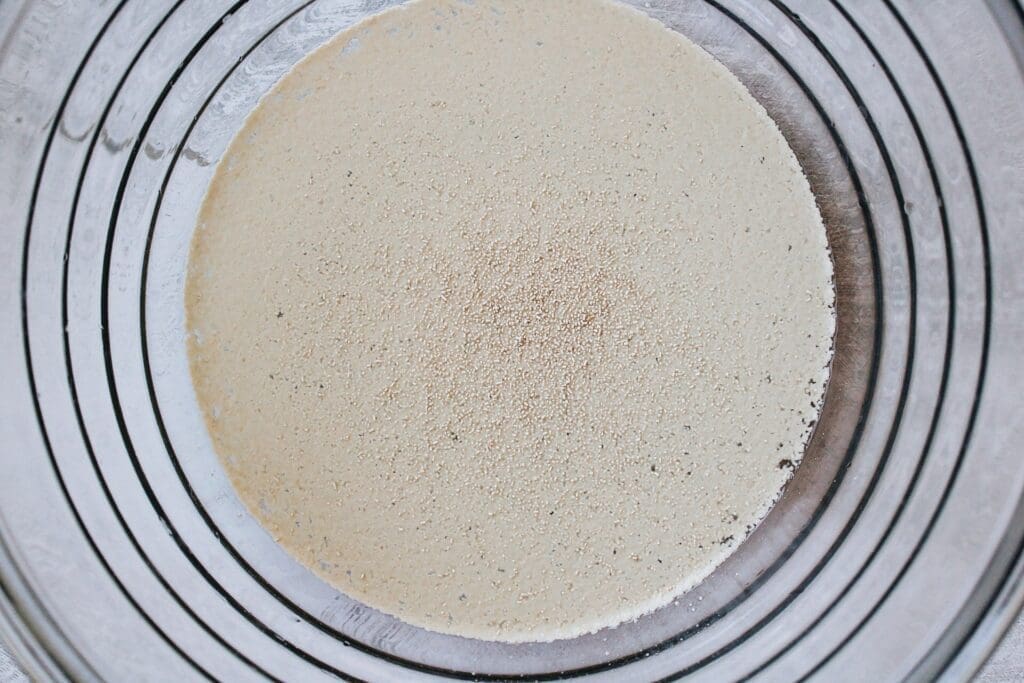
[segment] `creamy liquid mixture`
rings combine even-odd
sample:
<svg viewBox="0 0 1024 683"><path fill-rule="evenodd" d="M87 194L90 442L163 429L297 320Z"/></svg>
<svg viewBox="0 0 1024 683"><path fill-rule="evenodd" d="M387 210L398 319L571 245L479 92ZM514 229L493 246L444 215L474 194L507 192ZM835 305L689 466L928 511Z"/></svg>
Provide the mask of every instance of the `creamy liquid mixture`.
<svg viewBox="0 0 1024 683"><path fill-rule="evenodd" d="M343 33L295 67L256 108L217 169L198 220L186 296L193 381L217 451L241 498L286 550L343 592L377 609L435 631L506 641L562 639L622 622L662 606L709 574L767 513L798 460L822 397L833 329L831 268L822 221L795 157L769 117L727 70L685 39L635 11L598 0L421 0L372 18Z"/></svg>

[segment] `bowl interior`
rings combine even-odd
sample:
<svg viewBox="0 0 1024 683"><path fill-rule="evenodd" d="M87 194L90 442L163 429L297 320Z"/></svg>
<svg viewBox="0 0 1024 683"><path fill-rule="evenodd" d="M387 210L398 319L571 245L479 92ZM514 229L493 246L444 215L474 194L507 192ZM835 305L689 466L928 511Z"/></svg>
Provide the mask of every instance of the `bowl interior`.
<svg viewBox="0 0 1024 683"><path fill-rule="evenodd" d="M35 465L4 455L22 484L3 500L4 577L21 576L41 621L55 614L57 658L111 677L142 671L234 677L406 679L413 676L562 678L588 674L610 678L833 676L872 653L860 672L910 673L937 657L946 662L962 641L942 637L1003 585L977 593L982 577L1010 571L1023 530L1017 505L1024 484L1024 467L999 447L1023 401L999 391L1019 378L1007 351L1022 320L1019 299L995 310L999 283L1013 273L1012 201L985 203L986 196L1021 196L1006 170L1022 142L1024 103L961 78L980 62L1012 92L1024 92L1012 52L992 14L943 3L959 19L960 34L919 7L806 2L630 2L702 46L737 75L778 124L808 176L827 228L835 266L838 332L824 409L795 475L764 523L707 580L663 609L621 626L567 641L510 645L440 635L405 624L343 596L289 557L244 509L219 466L191 387L185 343L183 288L195 217L218 160L256 102L299 59L354 22L396 2L162 2L160 12L127 0L93 17L49 14L42 3L24 3L26 15L10 19L12 42L0 51L0 75L34 97L11 107L0 173L15 196L0 218L24 228L22 249L3 254L17 296L1 302L15 324L3 339L12 385L2 399L12 418L3 435ZM124 633L143 633L137 655L117 664L110 655ZM50 27L45 50L33 46L36 24ZM110 613L110 626L97 633L90 617ZM82 567L77 579L67 577L66 556ZM976 38L974 54L958 48L965 35ZM17 65L43 64L25 76Z"/></svg>

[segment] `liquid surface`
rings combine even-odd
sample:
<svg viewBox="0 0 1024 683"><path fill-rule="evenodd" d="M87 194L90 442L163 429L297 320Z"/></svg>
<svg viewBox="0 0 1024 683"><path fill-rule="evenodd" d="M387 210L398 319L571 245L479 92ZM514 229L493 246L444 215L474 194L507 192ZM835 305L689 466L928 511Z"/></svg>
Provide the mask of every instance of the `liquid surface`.
<svg viewBox="0 0 1024 683"><path fill-rule="evenodd" d="M637 12L597 0L519 1L420 0L358 24L301 62L260 102L219 165L198 219L186 292L193 381L216 449L242 501L292 555L349 596L415 625L447 633L505 641L561 639L619 623L664 605L709 574L767 513L798 460L823 395L833 327L831 269L823 225L797 161L773 122L731 74L690 42Z"/></svg>

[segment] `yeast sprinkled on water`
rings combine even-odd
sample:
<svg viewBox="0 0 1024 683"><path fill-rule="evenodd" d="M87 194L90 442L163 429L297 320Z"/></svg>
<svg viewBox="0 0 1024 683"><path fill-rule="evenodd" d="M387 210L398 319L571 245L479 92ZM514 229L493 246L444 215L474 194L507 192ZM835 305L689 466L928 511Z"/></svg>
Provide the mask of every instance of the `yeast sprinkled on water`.
<svg viewBox="0 0 1024 683"><path fill-rule="evenodd" d="M223 157L199 216L186 295L193 379L216 448L243 502L291 554L342 592L408 622L443 632L508 641L565 638L630 619L667 603L711 572L765 515L799 460L822 395L832 332L830 269L824 231L806 181L778 129L734 77L688 41L633 11L595 0L476 2L421 0L353 27L301 63L261 102Z"/></svg>

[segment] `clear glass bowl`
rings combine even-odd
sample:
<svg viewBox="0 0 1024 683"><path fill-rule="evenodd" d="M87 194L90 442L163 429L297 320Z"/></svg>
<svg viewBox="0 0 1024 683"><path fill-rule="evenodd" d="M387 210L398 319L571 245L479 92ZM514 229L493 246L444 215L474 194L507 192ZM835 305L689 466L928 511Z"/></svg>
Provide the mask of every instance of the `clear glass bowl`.
<svg viewBox="0 0 1024 683"><path fill-rule="evenodd" d="M342 596L288 557L244 510L217 463L192 392L184 347L183 278L195 214L219 156L259 97L302 56L363 16L395 3L383 0L125 0L97 3L7 0L0 4L0 378L0 574L2 631L30 672L41 678L128 680L313 680L533 679L862 680L965 678L982 662L1024 598L1024 459L1024 374L1018 337L1024 330L1024 71L1024 11L1012 1L663 0L631 3L702 45L741 78L777 121L807 172L827 224L836 264L838 323L833 378L806 459L765 523L710 578L673 604L633 623L566 642L507 645L434 634L399 622Z"/></svg>

